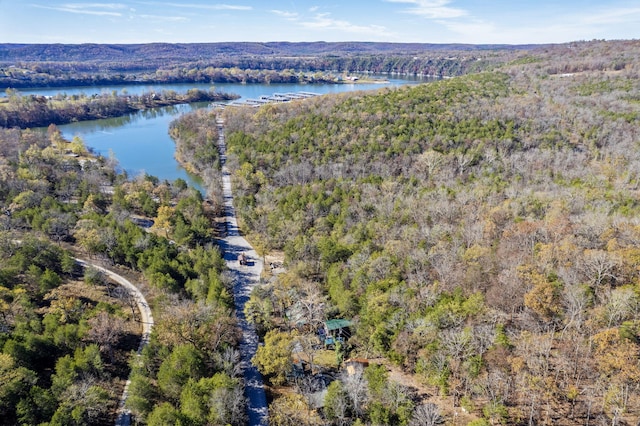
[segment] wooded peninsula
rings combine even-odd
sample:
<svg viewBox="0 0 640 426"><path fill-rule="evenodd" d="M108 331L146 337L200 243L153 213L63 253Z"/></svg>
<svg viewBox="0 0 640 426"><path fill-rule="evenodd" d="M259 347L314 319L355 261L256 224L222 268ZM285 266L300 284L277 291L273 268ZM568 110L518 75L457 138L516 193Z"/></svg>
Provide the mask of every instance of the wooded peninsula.
<svg viewBox="0 0 640 426"><path fill-rule="evenodd" d="M290 44L287 60L275 44L241 44L188 62L251 61L251 71L265 64L339 63L356 73L356 63L383 64L427 74L437 70L444 79L415 86L320 96L281 104L196 110L173 122L168 130L176 142L176 157L204 179L205 196L182 181L162 182L152 176L130 177L116 169L113 159L92 156L80 140L65 141L54 124L46 131L0 128L0 307L0 424L112 424L125 377L132 372L127 405L138 424L245 425L243 386L238 367L240 334L233 311L232 284L216 242L223 232L216 224L224 213L219 133L223 121L236 210L245 236L265 259L275 259L250 297L244 313L259 333L262 342L253 361L268 383L270 425L580 425L589 424L634 425L640 421L640 83L640 41L593 41L547 46L493 47L341 44L330 54L326 45ZM140 332L128 298L96 270L78 268L75 257L88 257L137 278L158 320L150 342L136 362L128 363ZM56 59L83 62L63 47L1 46L0 60L18 64L21 70ZM165 53L183 49L185 57L204 46L146 45L127 48ZM126 63L112 45L92 48L114 52L105 61ZM88 61L86 68L105 64Z"/></svg>
<svg viewBox="0 0 640 426"><path fill-rule="evenodd" d="M38 127L46 127L52 124L58 125L74 122L124 116L139 111L159 107L198 102L218 102L238 99L237 95L194 89L190 89L183 94L172 91L150 92L137 95L120 94L116 93L87 96L86 94L68 96L64 94L48 97L31 95L23 96L13 89L7 89L5 98L0 98L0 126L7 128L17 127L21 128Z"/></svg>

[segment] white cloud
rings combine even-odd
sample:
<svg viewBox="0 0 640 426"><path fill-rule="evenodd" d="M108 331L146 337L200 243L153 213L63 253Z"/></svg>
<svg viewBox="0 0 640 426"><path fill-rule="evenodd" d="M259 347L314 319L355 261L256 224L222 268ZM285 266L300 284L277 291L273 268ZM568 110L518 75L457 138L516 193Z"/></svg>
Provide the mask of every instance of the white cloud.
<svg viewBox="0 0 640 426"><path fill-rule="evenodd" d="M126 9L126 5L111 3L107 4L91 3L70 3L59 6L47 6L34 4L31 6L38 8L70 13L100 16L112 16L119 17L123 14L119 12L114 12L114 10ZM96 10L98 9L107 9L105 10Z"/></svg>
<svg viewBox="0 0 640 426"><path fill-rule="evenodd" d="M326 30L332 30L354 34L368 34L378 36L385 35L390 36L387 30L384 26L374 25L369 25L365 26L353 24L347 21L335 19L328 13L320 13L315 16L313 20L300 23L304 28Z"/></svg>
<svg viewBox="0 0 640 426"><path fill-rule="evenodd" d="M169 7L189 9L214 10L229 10L246 11L253 10L252 6L235 5L225 4L209 4L187 3L168 2L156 1L135 1L136 4L158 7Z"/></svg>
<svg viewBox="0 0 640 426"><path fill-rule="evenodd" d="M640 8L619 8L615 9L609 9L597 12L591 15L586 15L581 18L581 21L588 24L593 24L606 25L626 23L636 22L640 23Z"/></svg>
<svg viewBox="0 0 640 426"><path fill-rule="evenodd" d="M190 20L184 17L170 16L152 15L148 15L144 14L139 16L140 18L150 20L156 22L187 22Z"/></svg>
<svg viewBox="0 0 640 426"><path fill-rule="evenodd" d="M405 13L412 14L425 17L429 19L449 19L463 17L468 15L468 12L463 9L450 7L446 6L451 3L451 0L386 0L387 2L396 3L410 4L414 6L404 10Z"/></svg>
<svg viewBox="0 0 640 426"><path fill-rule="evenodd" d="M448 20L438 20L437 22L441 24L456 34L463 36L462 40L467 40L466 43L484 43L488 40L492 40L496 32L496 28L493 24L478 20L454 21ZM486 41L479 40L481 38Z"/></svg>
<svg viewBox="0 0 640 426"><path fill-rule="evenodd" d="M522 21L520 25L501 28L490 34L482 34L482 36L491 36L493 40L512 43L556 43L597 38L632 38L636 37L638 25L640 25L640 8L609 8L599 10L591 9L570 15L559 15L545 22L534 22ZM606 33L612 28L616 28L617 35L613 36Z"/></svg>
<svg viewBox="0 0 640 426"><path fill-rule="evenodd" d="M168 6L182 8L198 9L213 10L232 10L245 11L252 10L254 7L248 6L221 4L204 5L202 4L178 3L159 3Z"/></svg>
<svg viewBox="0 0 640 426"><path fill-rule="evenodd" d="M125 9L129 7L124 4L118 3L66 3L61 6L66 8L81 9L103 9L120 10Z"/></svg>
<svg viewBox="0 0 640 426"><path fill-rule="evenodd" d="M299 14L294 12L290 12L279 10L271 10L272 13L282 17L288 20L296 20L299 16Z"/></svg>

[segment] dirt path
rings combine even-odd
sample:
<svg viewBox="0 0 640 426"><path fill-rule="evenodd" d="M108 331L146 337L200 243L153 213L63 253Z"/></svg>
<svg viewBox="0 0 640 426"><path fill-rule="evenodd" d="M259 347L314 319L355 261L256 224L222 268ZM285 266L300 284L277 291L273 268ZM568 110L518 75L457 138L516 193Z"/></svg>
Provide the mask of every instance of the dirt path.
<svg viewBox="0 0 640 426"><path fill-rule="evenodd" d="M137 352L138 358L142 350L149 341L154 322L151 310L144 296L137 287L124 277L114 272L103 267L85 260L76 258L75 261L84 267L90 266L104 273L120 285L127 289L134 298L140 315L140 321L143 327L142 336ZM115 424L117 426L129 426L131 423L131 412L125 408L125 404L128 397L128 390L130 383L130 378L126 383L118 407L118 417Z"/></svg>
<svg viewBox="0 0 640 426"><path fill-rule="evenodd" d="M240 234L233 205L230 174L224 163L226 159L226 148L222 121L218 121L219 139L218 143L223 167L223 186L225 213L226 236L222 242L221 246L228 269L233 274L234 282L234 298L236 314L242 331L242 340L240 346L242 366L245 380L245 395L247 399L249 420L248 425L254 426L267 424L267 404L262 377L258 370L251 364L251 358L255 355L258 345L258 338L254 328L246 319L244 313L244 307L254 286L258 284L263 267L263 261L253 248ZM246 265L240 265L237 258L243 252L247 258Z"/></svg>

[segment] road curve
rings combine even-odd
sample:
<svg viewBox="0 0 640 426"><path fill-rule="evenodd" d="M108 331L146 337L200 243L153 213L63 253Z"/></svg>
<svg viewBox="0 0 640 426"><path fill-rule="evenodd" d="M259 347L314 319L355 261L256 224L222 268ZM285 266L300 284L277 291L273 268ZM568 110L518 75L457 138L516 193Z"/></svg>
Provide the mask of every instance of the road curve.
<svg viewBox="0 0 640 426"><path fill-rule="evenodd" d="M224 136L223 121L218 119L217 123L219 135L218 146L220 152L223 176L223 189L225 214L226 236L221 242L221 247L226 264L234 279L233 291L236 315L242 330L242 340L240 344L241 360L245 383L245 395L247 399L248 425L252 426L267 425L268 421L267 401L261 374L252 364L251 360L255 354L258 346L258 338L254 327L246 319L244 312L244 307L249 298L253 287L259 283L263 267L263 260L246 240L240 235L233 205L230 174L225 165L226 157L226 146ZM240 253L244 253L247 258L246 265L240 265L237 259Z"/></svg>
<svg viewBox="0 0 640 426"><path fill-rule="evenodd" d="M140 321L143 327L142 336L137 352L139 358L142 350L149 341L154 322L151 310L144 296L137 287L128 280L120 275L103 267L82 259L76 258L75 261L84 267L92 267L104 273L120 285L128 290L130 294L134 297L138 309L140 313ZM131 422L131 414L129 410L124 407L128 396L128 389L131 381L127 379L118 407L118 417L115 424L117 426L130 426Z"/></svg>

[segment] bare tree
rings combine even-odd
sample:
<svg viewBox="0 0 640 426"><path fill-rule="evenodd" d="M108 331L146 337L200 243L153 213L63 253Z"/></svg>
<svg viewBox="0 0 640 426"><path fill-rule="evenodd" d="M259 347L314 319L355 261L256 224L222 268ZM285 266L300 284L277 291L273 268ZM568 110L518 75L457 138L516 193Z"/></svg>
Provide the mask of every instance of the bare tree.
<svg viewBox="0 0 640 426"><path fill-rule="evenodd" d="M443 162L445 158L445 156L437 151L429 150L421 154L418 158L416 162L416 168L421 172L427 175L427 178L432 176Z"/></svg>
<svg viewBox="0 0 640 426"><path fill-rule="evenodd" d="M241 356L239 351L232 347L226 347L221 353L217 351L214 355L215 362L221 370L231 377L239 377L242 373L242 365L240 361Z"/></svg>
<svg viewBox="0 0 640 426"><path fill-rule="evenodd" d="M620 264L618 257L604 250L586 250L582 258L581 267L586 279L593 284L596 295L601 298L601 286L606 283L614 282L618 279L616 271Z"/></svg>
<svg viewBox="0 0 640 426"><path fill-rule="evenodd" d="M435 426L444 423L444 420L440 413L437 405L432 403L426 403L416 407L408 426Z"/></svg>
<svg viewBox="0 0 640 426"><path fill-rule="evenodd" d="M246 399L244 395L242 386L237 385L232 388L222 387L216 389L211 396L209 400L209 404L211 411L217 413L216 423L220 424L241 425L246 424Z"/></svg>
<svg viewBox="0 0 640 426"><path fill-rule="evenodd" d="M227 309L201 303L195 304L188 300L173 300L165 306L160 315L161 319L160 328L163 339L172 344L182 344L187 343L192 344L197 348L210 354L214 353L222 346L227 344L236 345L239 339L239 330L233 317Z"/></svg>
<svg viewBox="0 0 640 426"><path fill-rule="evenodd" d="M349 398L341 381L337 380L329 385L324 403L324 411L327 418L333 420L334 423L339 426L344 426L351 423Z"/></svg>
<svg viewBox="0 0 640 426"><path fill-rule="evenodd" d="M108 354L111 362L113 362L113 349L123 334L125 329L125 321L121 318L110 315L106 312L102 311L88 321L90 328L87 334L87 339L98 344L101 352Z"/></svg>
<svg viewBox="0 0 640 426"><path fill-rule="evenodd" d="M614 289L608 296L608 301L604 308L604 315L607 322L607 327L616 326L626 319L635 312L637 312L638 306L638 297L635 291L629 287Z"/></svg>
<svg viewBox="0 0 640 426"><path fill-rule="evenodd" d="M357 417L361 417L364 413L365 406L369 398L368 391L368 383L362 370L357 370L352 374L345 374L342 379L346 391L348 395L355 413Z"/></svg>
<svg viewBox="0 0 640 426"><path fill-rule="evenodd" d="M577 285L570 285L565 287L563 297L563 302L565 314L565 329L572 327L578 330L580 330L585 320L586 313L589 303L589 295L584 287Z"/></svg>
<svg viewBox="0 0 640 426"><path fill-rule="evenodd" d="M137 301L133 293L126 288L122 286L117 286L113 291L113 297L117 298L123 301L131 310L132 317L135 319L139 316L139 312L137 308ZM107 282L107 289L109 285Z"/></svg>
<svg viewBox="0 0 640 426"><path fill-rule="evenodd" d="M327 297L323 295L317 283L307 280L303 280L300 284L300 296L298 300L302 308L302 314L307 323L311 325L315 329L322 324L326 317L325 311L327 306Z"/></svg>
<svg viewBox="0 0 640 426"><path fill-rule="evenodd" d="M615 269L619 265L619 261L616 257L605 251L601 250L587 250L584 255L583 260L584 269L593 283L598 286L602 284L604 280L611 279L616 280Z"/></svg>
<svg viewBox="0 0 640 426"><path fill-rule="evenodd" d="M468 153L456 153L455 158L456 164L459 174L464 174L467 169L471 164L474 160L474 154L466 152Z"/></svg>

